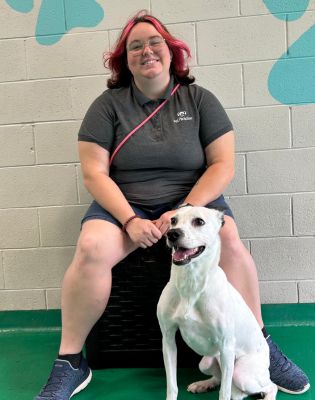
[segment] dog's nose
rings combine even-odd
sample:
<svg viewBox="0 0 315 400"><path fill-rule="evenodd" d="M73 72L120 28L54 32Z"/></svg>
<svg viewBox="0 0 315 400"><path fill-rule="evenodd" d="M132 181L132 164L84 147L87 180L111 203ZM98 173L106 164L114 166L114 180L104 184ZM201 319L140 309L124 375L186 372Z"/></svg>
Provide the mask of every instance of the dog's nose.
<svg viewBox="0 0 315 400"><path fill-rule="evenodd" d="M182 235L182 231L179 229L170 229L167 234L167 237L169 241L173 243L177 241Z"/></svg>

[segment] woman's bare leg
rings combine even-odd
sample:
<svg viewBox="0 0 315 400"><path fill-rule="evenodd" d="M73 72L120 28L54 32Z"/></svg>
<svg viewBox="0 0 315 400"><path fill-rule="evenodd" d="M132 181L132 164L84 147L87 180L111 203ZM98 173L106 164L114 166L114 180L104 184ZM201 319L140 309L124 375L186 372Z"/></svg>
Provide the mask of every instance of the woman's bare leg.
<svg viewBox="0 0 315 400"><path fill-rule="evenodd" d="M109 222L101 220L91 220L84 223L82 229L78 242L76 252L74 258L65 275L62 290L62 336L59 354L75 354L81 351L87 336L95 323L100 317L104 311L107 304L111 289L112 277L112 267L114 266L136 248L127 235L122 232L117 226Z"/></svg>
<svg viewBox="0 0 315 400"><path fill-rule="evenodd" d="M256 267L253 259L251 255L243 244L239 236L237 228L233 218L225 215L225 224L221 230L220 234L222 243L220 265L226 274L229 281L240 293L255 316L261 328L264 326L262 319L261 309L259 285Z"/></svg>

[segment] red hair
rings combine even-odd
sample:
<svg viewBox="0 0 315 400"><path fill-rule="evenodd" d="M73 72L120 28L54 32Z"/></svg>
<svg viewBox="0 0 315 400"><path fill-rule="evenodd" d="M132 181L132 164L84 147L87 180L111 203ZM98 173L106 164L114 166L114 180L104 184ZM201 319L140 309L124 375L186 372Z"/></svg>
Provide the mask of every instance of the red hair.
<svg viewBox="0 0 315 400"><path fill-rule="evenodd" d="M172 36L164 25L157 19L144 10L139 12L127 22L120 35L116 43L113 51L104 54L104 66L110 70L112 74L107 83L108 88L113 88L126 87L130 85L132 79L132 75L127 66L127 58L126 43L130 33L134 26L141 22L150 23L161 35L165 40L172 55L170 69L177 82L187 85L194 82L194 78L189 75L189 68L186 60L191 58L191 53L189 48L183 41L179 40Z"/></svg>

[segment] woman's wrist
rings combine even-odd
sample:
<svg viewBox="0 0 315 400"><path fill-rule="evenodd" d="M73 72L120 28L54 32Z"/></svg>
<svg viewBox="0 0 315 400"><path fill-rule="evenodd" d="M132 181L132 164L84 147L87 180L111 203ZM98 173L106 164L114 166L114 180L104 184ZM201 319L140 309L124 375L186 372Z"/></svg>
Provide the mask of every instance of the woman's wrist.
<svg viewBox="0 0 315 400"><path fill-rule="evenodd" d="M127 228L130 222L136 218L142 218L139 215L135 214L134 215L127 219L123 225L122 227L122 231L126 233Z"/></svg>
<svg viewBox="0 0 315 400"><path fill-rule="evenodd" d="M194 207L193 206L193 204L187 202L180 204L177 208L177 209L182 208L188 206Z"/></svg>

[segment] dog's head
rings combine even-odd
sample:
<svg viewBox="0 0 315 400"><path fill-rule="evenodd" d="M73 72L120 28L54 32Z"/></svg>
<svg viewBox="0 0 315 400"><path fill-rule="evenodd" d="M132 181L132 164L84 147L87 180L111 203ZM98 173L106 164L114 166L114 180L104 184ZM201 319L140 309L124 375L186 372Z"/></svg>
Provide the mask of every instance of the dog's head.
<svg viewBox="0 0 315 400"><path fill-rule="evenodd" d="M210 209L203 207L197 207L188 206L178 209L177 213L171 218L171 227L167 234L167 245L173 249L172 255L173 263L176 265L186 265L200 257L204 256L218 238L219 232L224 223L224 213L216 209Z"/></svg>

